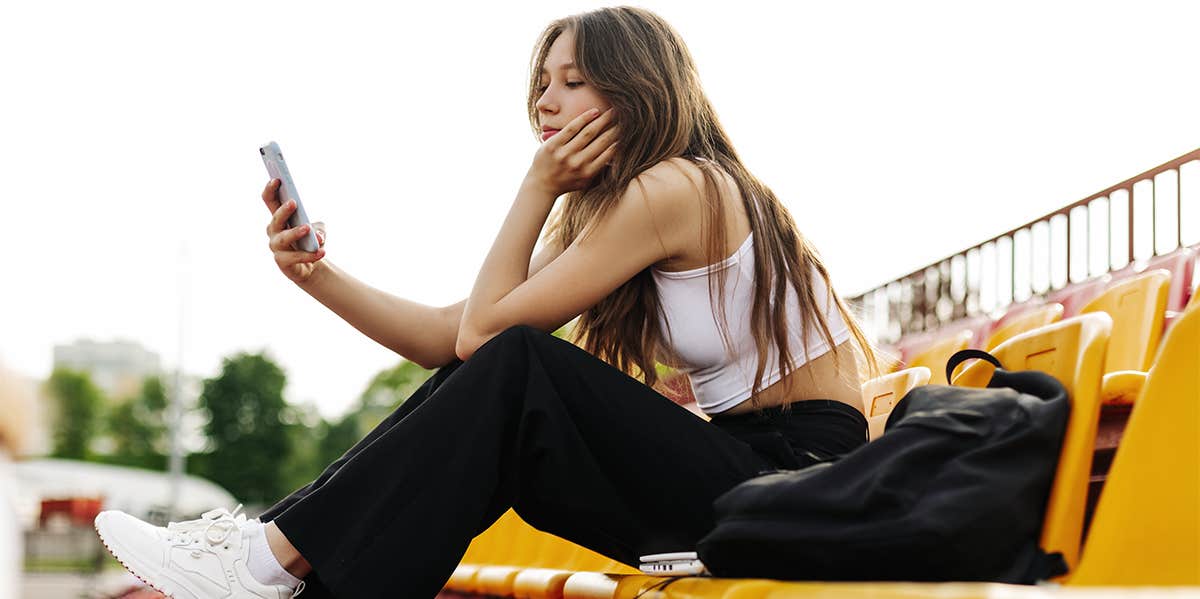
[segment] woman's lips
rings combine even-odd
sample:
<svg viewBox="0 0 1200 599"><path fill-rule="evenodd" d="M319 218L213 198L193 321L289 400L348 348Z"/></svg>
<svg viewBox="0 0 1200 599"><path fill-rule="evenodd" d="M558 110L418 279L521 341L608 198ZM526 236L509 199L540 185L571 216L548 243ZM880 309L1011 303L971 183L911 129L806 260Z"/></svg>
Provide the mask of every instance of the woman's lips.
<svg viewBox="0 0 1200 599"><path fill-rule="evenodd" d="M557 129L543 130L542 140L545 141L560 131Z"/></svg>

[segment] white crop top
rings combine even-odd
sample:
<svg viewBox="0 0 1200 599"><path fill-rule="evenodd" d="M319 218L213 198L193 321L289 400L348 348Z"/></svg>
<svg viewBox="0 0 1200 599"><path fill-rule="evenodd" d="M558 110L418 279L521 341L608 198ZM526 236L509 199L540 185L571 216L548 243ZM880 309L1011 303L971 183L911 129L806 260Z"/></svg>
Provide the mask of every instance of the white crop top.
<svg viewBox="0 0 1200 599"><path fill-rule="evenodd" d="M672 272L651 269L658 291L663 314L660 324L666 344L683 363L676 366L687 376L700 409L710 415L728 410L751 396L757 363L757 352L751 332L751 313L753 302L754 265L753 236L752 232L735 253L718 263L686 271ZM816 359L831 349L814 325L805 340L802 335L798 300L794 289L789 285L787 289L789 346L796 368L805 363L804 347L808 348L808 360ZM831 305L824 281L815 275L812 279L819 309L823 312L836 345L850 338L850 332L835 305ZM728 355L720 333L716 308L710 301L709 275L725 269L732 269L727 275L723 299L733 355ZM767 350L763 390L781 378L777 348L770 344Z"/></svg>

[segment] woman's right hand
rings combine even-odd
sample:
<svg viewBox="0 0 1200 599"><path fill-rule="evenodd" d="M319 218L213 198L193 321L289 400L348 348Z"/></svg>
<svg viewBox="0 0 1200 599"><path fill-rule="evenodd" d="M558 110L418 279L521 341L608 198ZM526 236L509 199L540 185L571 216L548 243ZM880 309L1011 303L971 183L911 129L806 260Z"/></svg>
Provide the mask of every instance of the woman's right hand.
<svg viewBox="0 0 1200 599"><path fill-rule="evenodd" d="M316 252L308 252L294 249L291 245L309 232L309 225L288 229L285 224L296 208L295 202L290 200L286 203L280 203L278 191L281 182L277 179L272 179L263 190L262 197L267 207L273 214L266 230L269 240L269 247L273 253L276 264L287 278L297 284L303 284L311 277L318 263L324 257L325 230L324 223L316 222L311 225L315 230L319 248Z"/></svg>

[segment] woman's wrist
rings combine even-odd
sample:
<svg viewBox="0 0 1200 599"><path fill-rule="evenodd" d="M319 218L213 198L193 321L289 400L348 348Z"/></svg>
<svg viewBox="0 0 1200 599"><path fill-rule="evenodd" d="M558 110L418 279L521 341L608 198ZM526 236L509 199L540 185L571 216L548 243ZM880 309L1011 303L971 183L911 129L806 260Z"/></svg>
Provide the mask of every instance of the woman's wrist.
<svg viewBox="0 0 1200 599"><path fill-rule="evenodd" d="M302 281L296 282L296 285L305 291L311 294L316 289L320 287L331 274L332 268L327 259L323 259L314 263L312 272Z"/></svg>
<svg viewBox="0 0 1200 599"><path fill-rule="evenodd" d="M518 197L529 194L548 198L553 202L561 194L550 184L542 178L537 176L533 172L529 172L523 181L519 192Z"/></svg>

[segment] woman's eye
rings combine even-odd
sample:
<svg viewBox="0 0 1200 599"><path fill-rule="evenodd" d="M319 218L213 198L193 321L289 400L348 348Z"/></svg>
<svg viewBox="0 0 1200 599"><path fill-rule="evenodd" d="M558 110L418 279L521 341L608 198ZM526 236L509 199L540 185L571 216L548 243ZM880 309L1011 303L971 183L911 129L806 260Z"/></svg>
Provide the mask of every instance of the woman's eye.
<svg viewBox="0 0 1200 599"><path fill-rule="evenodd" d="M570 89L574 89L586 84L582 81L569 81L564 83L565 87ZM538 94L544 94L549 86L547 85L538 85L535 89Z"/></svg>

